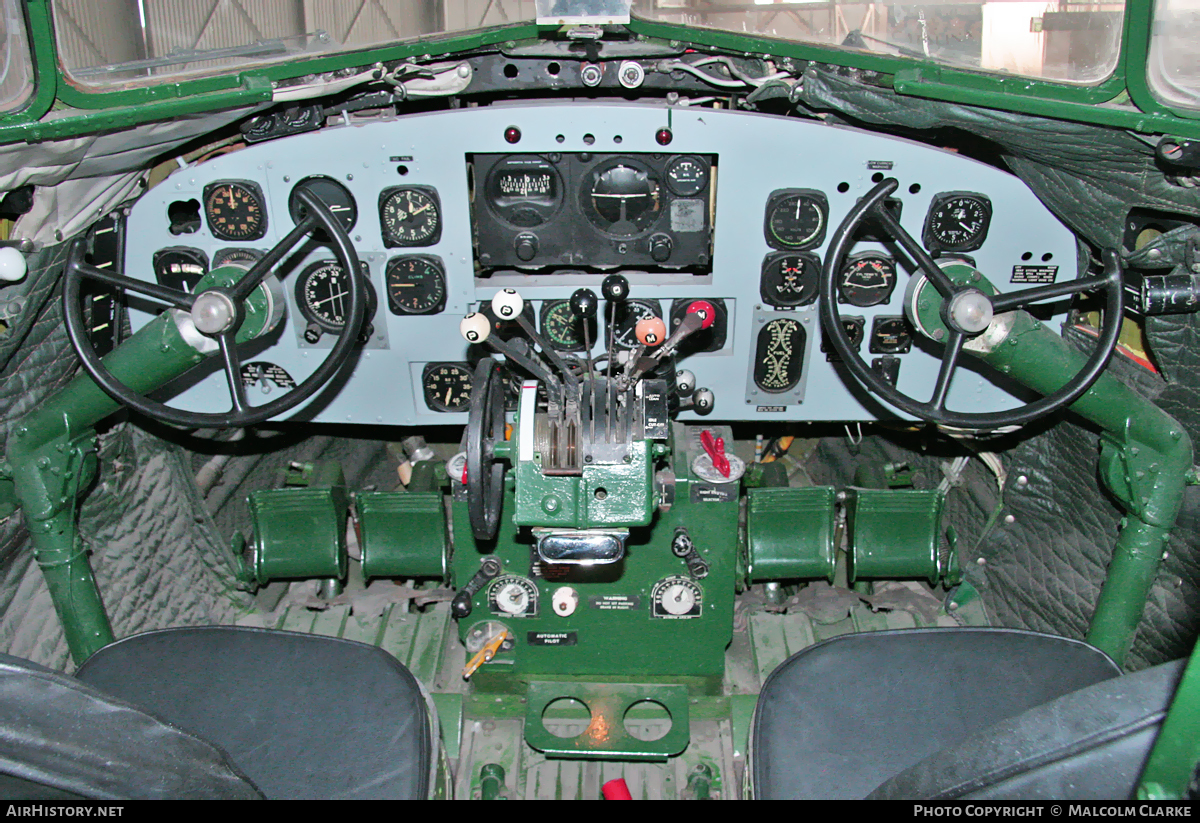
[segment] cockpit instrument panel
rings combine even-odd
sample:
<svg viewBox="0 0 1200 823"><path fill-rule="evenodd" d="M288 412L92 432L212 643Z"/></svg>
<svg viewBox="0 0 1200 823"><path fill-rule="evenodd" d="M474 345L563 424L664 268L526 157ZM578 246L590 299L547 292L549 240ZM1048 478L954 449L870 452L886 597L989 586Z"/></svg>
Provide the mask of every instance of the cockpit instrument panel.
<svg viewBox="0 0 1200 823"><path fill-rule="evenodd" d="M888 136L789 117L698 107L558 101L486 105L329 125L227 152L177 171L145 193L128 214L123 271L134 278L187 288L227 261L250 263L281 241L303 216L295 192L308 188L339 217L366 272L372 303L357 353L341 378L300 413L314 422L383 425L464 424L474 364L492 353L487 344L469 345L458 332L464 314L487 308L499 289L514 288L524 300L523 316L555 349L602 364L611 342L619 360L637 345L636 322L657 316L670 336L693 305L711 305L713 324L685 340L675 359L714 399L708 421L870 420L889 414L842 379L840 364L823 349L817 285L834 231L858 200L885 175L898 179L892 214L935 256L968 255L1002 292L1037 259L1039 278L1065 280L1076 276L1076 239L1017 177L963 156ZM867 360L880 359L903 391L924 391L938 376L937 347L917 340L906 322L905 296L913 261L878 228L864 224L835 278L843 316ZM252 406L277 397L271 374L306 380L345 322L346 280L327 239L318 234L302 242L275 268L286 312L281 327L244 359L273 366L253 373ZM957 372L946 404L962 411L1010 409L1019 401L969 366ZM173 398L179 408L214 413L228 408L227 382L215 368ZM566 302L581 288L594 292L599 302L585 329ZM604 300L601 283L616 272L629 282L625 302ZM514 340L518 324L490 317L497 341ZM152 316L140 303L129 307L134 331ZM673 140L665 148L655 137L669 123ZM685 421L701 419L691 406L677 413ZM514 386L530 378L514 368Z"/></svg>

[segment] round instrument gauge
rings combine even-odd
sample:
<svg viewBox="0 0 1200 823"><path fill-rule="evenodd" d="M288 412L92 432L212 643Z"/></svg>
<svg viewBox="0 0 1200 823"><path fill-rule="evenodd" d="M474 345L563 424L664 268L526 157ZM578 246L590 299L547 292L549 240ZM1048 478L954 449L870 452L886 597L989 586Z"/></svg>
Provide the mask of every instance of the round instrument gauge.
<svg viewBox="0 0 1200 823"><path fill-rule="evenodd" d="M289 199L289 212L294 222L300 223L306 215L306 209L297 196L298 191L307 190L313 194L326 205L341 224L344 230L348 232L352 230L357 221L357 204L347 188L332 178L325 176L312 176L301 181L293 189Z"/></svg>
<svg viewBox="0 0 1200 823"><path fill-rule="evenodd" d="M662 195L660 183L651 171L636 161L627 158L600 165L586 176L583 194L584 210L592 224L609 235L620 237L632 237L650 229L661 213Z"/></svg>
<svg viewBox="0 0 1200 823"><path fill-rule="evenodd" d="M668 577L656 583L651 592L652 610L653 617L668 618L688 618L700 616L703 596L701 586L692 580L682 577Z"/></svg>
<svg viewBox="0 0 1200 823"><path fill-rule="evenodd" d="M174 247L160 250L154 253L152 262L157 282L161 285L182 291L191 292L195 286L209 271L207 256L201 250L187 247Z"/></svg>
<svg viewBox="0 0 1200 823"><path fill-rule="evenodd" d="M678 196L685 197L692 197L699 193L706 187L709 177L708 165L696 157L682 156L671 161L666 169L666 182L669 189Z"/></svg>
<svg viewBox="0 0 1200 823"><path fill-rule="evenodd" d="M529 579L513 575L504 575L493 581L488 590L488 603L490 611L494 614L512 616L536 616L538 609L538 592L534 583Z"/></svg>
<svg viewBox="0 0 1200 823"><path fill-rule="evenodd" d="M855 307L869 307L886 303L890 298L897 281L897 272L895 262L890 258L877 252L867 252L850 257L837 278L837 289L841 300Z"/></svg>
<svg viewBox="0 0 1200 823"><path fill-rule="evenodd" d="M464 412L468 410L472 386L472 371L466 363L443 363L429 363L424 369L422 377L422 389L427 407L434 411L443 412Z"/></svg>
<svg viewBox="0 0 1200 823"><path fill-rule="evenodd" d="M441 231L440 208L436 190L424 187L399 187L386 190L381 194L379 210L384 242L386 247L425 246L434 244L440 239Z"/></svg>
<svg viewBox="0 0 1200 823"><path fill-rule="evenodd" d="M760 284L760 297L770 305L780 307L802 306L813 302L818 296L821 262L814 254L774 253L764 259Z"/></svg>
<svg viewBox="0 0 1200 823"><path fill-rule="evenodd" d="M264 236L267 224L263 195L257 185L247 182L228 181L207 185L204 190L204 209L210 231L216 239L230 241L253 240Z"/></svg>
<svg viewBox="0 0 1200 823"><path fill-rule="evenodd" d="M396 257L388 262L385 274L385 287L390 311L395 314L408 315L435 314L444 309L446 298L446 286L444 269L439 258L421 256Z"/></svg>
<svg viewBox="0 0 1200 823"><path fill-rule="evenodd" d="M488 208L506 223L519 228L534 228L547 222L561 206L563 186L559 172L553 163L543 157L518 155L506 158L493 167L487 176L482 196Z"/></svg>
<svg viewBox="0 0 1200 823"><path fill-rule="evenodd" d="M798 249L815 247L823 241L826 231L828 208L825 197L819 192L802 191L798 192L776 192L768 202L765 225L765 235L769 246L780 249Z"/></svg>
<svg viewBox="0 0 1200 823"><path fill-rule="evenodd" d="M572 311L569 300L548 300L543 303L540 318L541 332L551 346L560 351L575 352L583 352L585 347L583 320ZM588 337L594 343L596 337L593 318L588 318Z"/></svg>
<svg viewBox="0 0 1200 823"><path fill-rule="evenodd" d="M348 309L351 284L343 267L337 261L321 261L308 266L301 274L298 280L295 293L297 304L304 318L325 332L338 333L344 326ZM367 303L364 315L364 327L373 318L377 303L375 292L368 279L367 286ZM363 278L369 278L369 269L365 263L360 263Z"/></svg>
<svg viewBox="0 0 1200 823"><path fill-rule="evenodd" d="M661 310L657 302L641 300L631 300L617 306L613 320L612 333L614 337L614 347L619 350L631 350L640 345L637 339L635 328L639 320L650 318L657 318L662 319Z"/></svg>
<svg viewBox="0 0 1200 823"><path fill-rule="evenodd" d="M234 263L246 263L251 265L262 257L262 252L253 249L235 248L224 248L216 251L213 256L213 269L217 268L223 265Z"/></svg>
<svg viewBox="0 0 1200 823"><path fill-rule="evenodd" d="M992 213L990 201L983 195L967 193L947 193L939 195L933 200L927 217L923 239L926 246L933 250L970 251L979 248L985 240Z"/></svg>

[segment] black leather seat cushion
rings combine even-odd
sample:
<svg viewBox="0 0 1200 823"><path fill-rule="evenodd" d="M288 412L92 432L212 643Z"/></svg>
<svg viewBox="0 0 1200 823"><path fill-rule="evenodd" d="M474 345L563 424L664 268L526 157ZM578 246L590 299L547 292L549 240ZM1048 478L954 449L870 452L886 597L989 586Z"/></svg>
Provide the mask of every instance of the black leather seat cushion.
<svg viewBox="0 0 1200 823"><path fill-rule="evenodd" d="M166 799L184 797L211 799L255 799L261 795L220 749L129 704L62 674L15 657L0 654L0 798L7 800L128 799Z"/></svg>
<svg viewBox="0 0 1200 823"><path fill-rule="evenodd" d="M933 799L1123 800L1132 798L1187 662L1181 660L1108 680L1064 696L973 734L959 744L943 750L880 785L869 797L876 799Z"/></svg>
<svg viewBox="0 0 1200 823"><path fill-rule="evenodd" d="M341 799L425 798L433 749L428 712L419 684L405 667L379 648L344 640L304 634L231 627L166 629L129 637L101 649L82 665L75 676L97 689L118 696L222 747L237 765L268 798Z"/></svg>
<svg viewBox="0 0 1200 823"><path fill-rule="evenodd" d="M959 743L974 732L1069 693L1119 675L1121 670L1105 654L1081 642L1019 630L958 628L893 631L847 635L804 649L780 665L765 681L756 708L751 745L754 791L757 798L863 798L886 780L941 750Z"/></svg>

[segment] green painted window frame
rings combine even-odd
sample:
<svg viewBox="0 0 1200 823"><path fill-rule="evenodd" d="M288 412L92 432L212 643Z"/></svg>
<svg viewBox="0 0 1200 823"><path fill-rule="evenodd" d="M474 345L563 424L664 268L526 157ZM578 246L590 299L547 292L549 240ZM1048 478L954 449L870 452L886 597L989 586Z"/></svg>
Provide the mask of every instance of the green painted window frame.
<svg viewBox="0 0 1200 823"><path fill-rule="evenodd" d="M750 37L746 35L634 18L628 28L640 38L682 42L747 54L840 65L878 73L899 94L1187 138L1200 138L1200 112L1168 107L1154 96L1145 71L1129 73L1128 66L1146 65L1154 3L1127 1L1118 61L1111 77L1095 85L1081 85L963 70L912 58L850 51L822 45ZM34 62L35 90L23 108L0 117L0 144L61 138L201 112L270 103L273 83L309 74L413 57L436 56L484 46L514 44L536 38L546 28L527 22L370 48L253 67L234 72L133 89L94 91L77 87L64 75L56 53L50 0L25 0L31 52ZM43 120L50 109L75 109L73 115ZM1137 109L1105 105L1127 96Z"/></svg>

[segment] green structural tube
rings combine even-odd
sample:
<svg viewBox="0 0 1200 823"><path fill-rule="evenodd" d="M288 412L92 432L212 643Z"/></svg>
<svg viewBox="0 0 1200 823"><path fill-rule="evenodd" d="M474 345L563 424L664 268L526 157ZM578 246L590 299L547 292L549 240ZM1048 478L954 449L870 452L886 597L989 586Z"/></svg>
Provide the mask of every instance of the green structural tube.
<svg viewBox="0 0 1200 823"><path fill-rule="evenodd" d="M1101 477L1128 512L1087 634L1087 641L1111 655L1122 663L1131 645L1149 593L1158 572L1167 539L1178 515L1193 457L1191 441L1180 423L1106 372L1070 409L1102 428ZM973 353L1025 385L1045 394L1056 390L1083 367L1086 357L1025 312L1017 311L1002 319L1010 325L1002 340L982 344Z"/></svg>
<svg viewBox="0 0 1200 823"><path fill-rule="evenodd" d="M8 439L3 470L12 478L39 564L63 627L72 658L79 664L114 638L87 556L77 536L75 524L76 498L86 489L95 472L94 433L90 427L119 408L86 374L81 374L19 423ZM147 392L173 379L202 360L203 356L183 340L170 316L164 314L147 325L102 361L113 375L135 391Z"/></svg>

